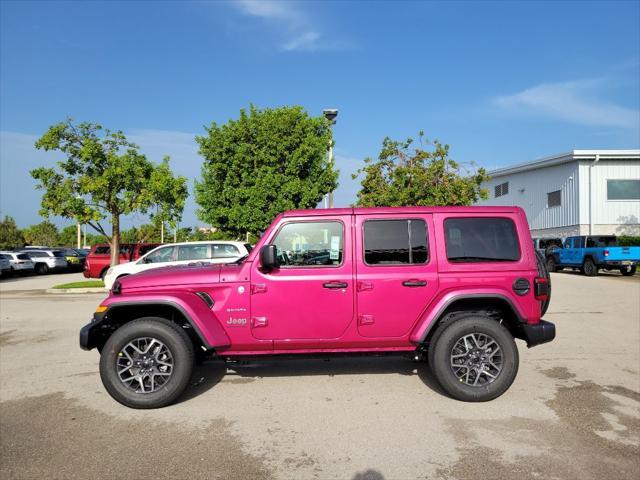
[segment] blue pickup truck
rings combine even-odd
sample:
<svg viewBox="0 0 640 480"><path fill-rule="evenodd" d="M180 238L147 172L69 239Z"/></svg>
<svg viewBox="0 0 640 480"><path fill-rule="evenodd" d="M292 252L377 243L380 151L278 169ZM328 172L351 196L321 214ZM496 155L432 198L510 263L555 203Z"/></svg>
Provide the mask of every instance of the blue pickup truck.
<svg viewBox="0 0 640 480"><path fill-rule="evenodd" d="M618 246L616 236L574 236L566 238L562 247L554 247L547 254L546 258L547 270L552 271L558 271L565 268L579 269L584 274L588 276L596 276L599 269L610 270L619 270L622 275L630 276L635 274L640 258L640 246L626 247Z"/></svg>

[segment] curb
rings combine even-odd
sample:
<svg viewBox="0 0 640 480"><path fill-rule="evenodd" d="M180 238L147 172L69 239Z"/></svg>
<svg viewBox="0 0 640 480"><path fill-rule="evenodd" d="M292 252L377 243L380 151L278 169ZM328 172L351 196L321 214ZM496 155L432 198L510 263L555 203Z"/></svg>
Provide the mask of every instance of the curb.
<svg viewBox="0 0 640 480"><path fill-rule="evenodd" d="M46 289L45 292L51 294L71 294L100 293L105 293L103 294L109 293L107 289L103 287L96 287L94 288L82 288L60 289Z"/></svg>

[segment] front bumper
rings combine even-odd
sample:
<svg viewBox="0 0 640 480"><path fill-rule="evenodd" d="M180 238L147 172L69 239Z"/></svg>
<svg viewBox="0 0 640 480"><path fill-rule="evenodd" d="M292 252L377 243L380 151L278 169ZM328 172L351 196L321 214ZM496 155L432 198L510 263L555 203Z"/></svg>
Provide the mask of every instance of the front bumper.
<svg viewBox="0 0 640 480"><path fill-rule="evenodd" d="M556 334L555 324L542 320L538 324L532 325L525 324L521 325L522 339L526 340L528 348L552 341L555 338Z"/></svg>
<svg viewBox="0 0 640 480"><path fill-rule="evenodd" d="M91 350L104 343L104 338L108 336L113 330L113 327L109 325L105 325L102 321L104 318L105 314L95 313L91 322L82 327L79 334L79 343L82 350Z"/></svg>

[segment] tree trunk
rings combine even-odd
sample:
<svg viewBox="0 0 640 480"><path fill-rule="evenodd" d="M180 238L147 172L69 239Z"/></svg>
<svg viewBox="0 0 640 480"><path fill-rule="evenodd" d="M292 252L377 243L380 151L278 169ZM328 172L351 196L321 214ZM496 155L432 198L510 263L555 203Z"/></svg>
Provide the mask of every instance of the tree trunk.
<svg viewBox="0 0 640 480"><path fill-rule="evenodd" d="M113 266L119 264L120 260L120 238L119 219L119 215L113 213L112 218L112 235L110 248L111 252L111 256L110 265Z"/></svg>

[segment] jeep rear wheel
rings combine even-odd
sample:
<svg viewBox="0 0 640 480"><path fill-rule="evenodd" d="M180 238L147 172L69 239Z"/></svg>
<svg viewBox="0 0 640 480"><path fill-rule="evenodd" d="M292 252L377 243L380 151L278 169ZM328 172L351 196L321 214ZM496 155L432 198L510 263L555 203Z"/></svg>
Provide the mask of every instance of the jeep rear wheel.
<svg viewBox="0 0 640 480"><path fill-rule="evenodd" d="M598 268L590 257L589 257L584 260L584 262L582 268L582 272L587 276L594 277L592 276L597 276L598 272Z"/></svg>
<svg viewBox="0 0 640 480"><path fill-rule="evenodd" d="M623 267L620 269L620 273L624 276L631 276L635 274L637 268L636 265L632 265L634 266L629 266Z"/></svg>
<svg viewBox="0 0 640 480"><path fill-rule="evenodd" d="M474 313L445 324L434 334L429 349L429 362L433 373L444 390L455 399L472 402L478 402L492 400L503 394L512 384L517 374L519 363L518 351L513 338L507 329L498 322L479 313Z"/></svg>
<svg viewBox="0 0 640 480"><path fill-rule="evenodd" d="M162 407L171 404L185 389L190 379L194 363L194 348L188 336L181 327L165 319L153 317L146 317L125 324L113 333L101 350L100 373L103 384L110 395L117 401L129 407L145 409Z"/></svg>

